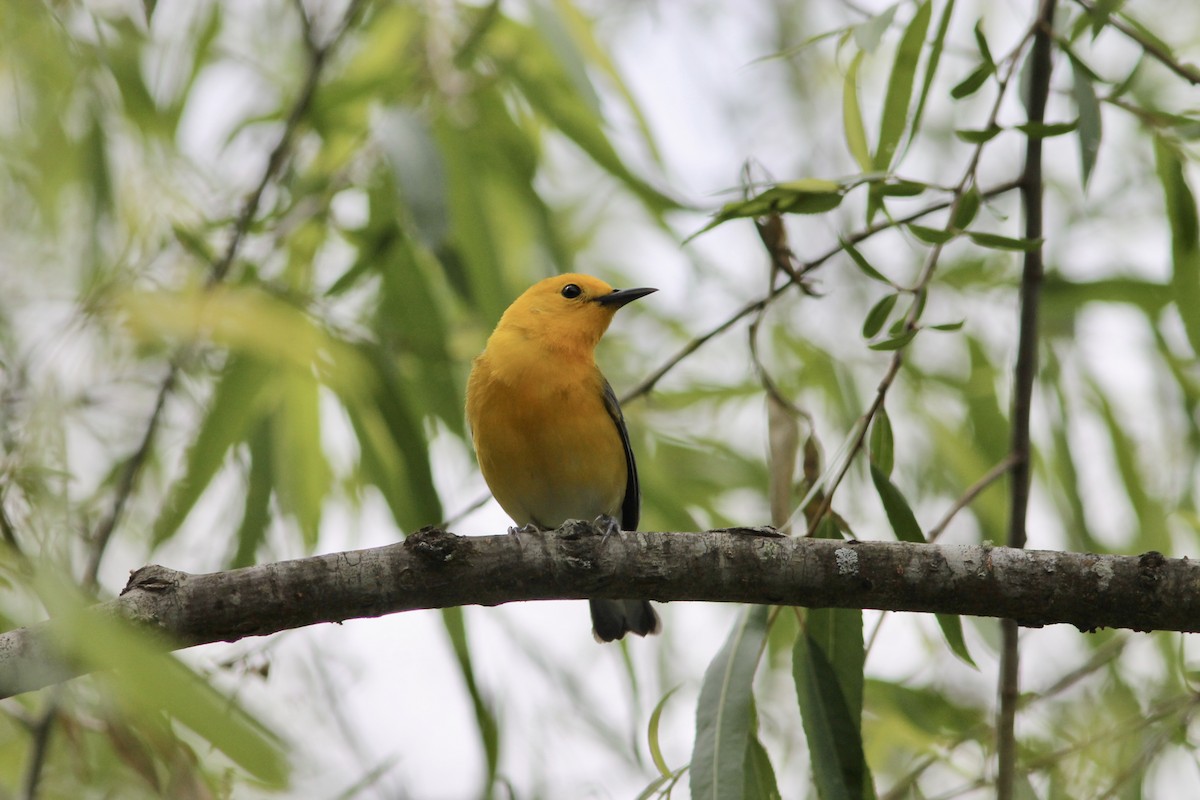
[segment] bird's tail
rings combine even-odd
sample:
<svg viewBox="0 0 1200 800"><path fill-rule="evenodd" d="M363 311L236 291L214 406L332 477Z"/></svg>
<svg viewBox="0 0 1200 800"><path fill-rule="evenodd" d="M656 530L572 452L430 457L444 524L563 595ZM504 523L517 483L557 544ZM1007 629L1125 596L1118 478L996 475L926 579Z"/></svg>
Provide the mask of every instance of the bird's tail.
<svg viewBox="0 0 1200 800"><path fill-rule="evenodd" d="M594 636L598 642L609 642L622 639L628 631L641 636L660 633L662 627L660 618L648 600L611 600L589 600Z"/></svg>

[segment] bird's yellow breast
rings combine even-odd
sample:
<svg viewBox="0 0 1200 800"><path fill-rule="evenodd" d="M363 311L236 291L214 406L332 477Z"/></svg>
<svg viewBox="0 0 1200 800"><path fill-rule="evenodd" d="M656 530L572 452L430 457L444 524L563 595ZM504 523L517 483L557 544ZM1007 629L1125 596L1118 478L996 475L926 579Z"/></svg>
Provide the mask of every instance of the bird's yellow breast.
<svg viewBox="0 0 1200 800"><path fill-rule="evenodd" d="M590 358L568 359L535 353L504 353L502 343L489 343L489 349L477 359L468 384L467 413L481 469L499 504L520 526L531 523L552 528L570 518L591 519L604 513L619 518L626 487L627 467L621 434L603 403L603 378Z"/></svg>

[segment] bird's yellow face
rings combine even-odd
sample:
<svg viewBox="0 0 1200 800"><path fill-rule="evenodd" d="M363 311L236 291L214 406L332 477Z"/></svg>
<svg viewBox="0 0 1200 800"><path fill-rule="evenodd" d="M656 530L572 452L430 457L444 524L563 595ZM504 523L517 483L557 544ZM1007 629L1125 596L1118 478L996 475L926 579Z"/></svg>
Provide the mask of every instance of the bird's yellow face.
<svg viewBox="0 0 1200 800"><path fill-rule="evenodd" d="M592 349L607 329L617 309L633 300L655 291L651 289L616 290L606 282L588 275L570 273L542 280L528 289L505 311L496 331L518 332L526 338L540 340L559 348Z"/></svg>

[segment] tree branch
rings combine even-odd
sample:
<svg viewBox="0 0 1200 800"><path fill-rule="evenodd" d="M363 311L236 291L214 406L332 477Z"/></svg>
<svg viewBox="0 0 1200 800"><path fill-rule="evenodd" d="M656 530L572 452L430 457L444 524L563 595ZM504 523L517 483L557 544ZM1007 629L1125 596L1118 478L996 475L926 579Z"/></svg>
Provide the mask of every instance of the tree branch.
<svg viewBox="0 0 1200 800"><path fill-rule="evenodd" d="M194 576L155 565L135 570L120 598L93 607L87 612L129 619L161 635L171 649L264 635L309 625L411 610L535 600L643 597L661 601L707 601L933 612L1009 618L1029 627L1067 622L1087 631L1103 627L1200 632L1200 562L1166 558L1157 552L1127 556L1020 550L982 545L937 545L781 537L773 529L743 528L697 532L635 532L605 536L590 523L571 521L556 531L466 538L430 527L397 544ZM54 620L0 634L0 696L6 697L68 679L88 671L59 647L70 647L61 622Z"/></svg>

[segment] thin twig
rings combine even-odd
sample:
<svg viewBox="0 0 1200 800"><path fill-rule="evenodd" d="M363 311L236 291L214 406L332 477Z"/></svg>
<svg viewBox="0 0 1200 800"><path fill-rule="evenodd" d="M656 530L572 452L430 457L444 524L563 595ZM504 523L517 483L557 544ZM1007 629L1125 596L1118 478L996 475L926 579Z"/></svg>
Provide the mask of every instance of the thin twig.
<svg viewBox="0 0 1200 800"><path fill-rule="evenodd" d="M986 488L1010 471L1016 460L1014 456L1010 453L970 486L947 511L939 522L927 532L927 538L928 542L935 542L958 513L973 502Z"/></svg>
<svg viewBox="0 0 1200 800"><path fill-rule="evenodd" d="M88 591L95 591L100 564L113 533L123 514L127 504L132 495L141 472L152 451L155 438L162 419L167 399L173 392L180 370L179 359L173 358L166 374L160 385L155 404L138 447L126 462L108 512L93 532L83 577L83 582Z"/></svg>
<svg viewBox="0 0 1200 800"><path fill-rule="evenodd" d="M1095 650L1090 658L1078 667L1064 675L1047 688L1034 694L1024 694L1018 704L1023 709L1038 701L1043 701L1065 691L1122 655L1130 640L1128 636L1116 636Z"/></svg>
<svg viewBox="0 0 1200 800"><path fill-rule="evenodd" d="M1172 743L1178 735L1178 730L1189 730L1192 719L1195 715L1198 699L1194 696L1189 696L1185 710L1180 715L1181 719L1176 724L1168 726L1164 725L1148 737L1148 741L1126 767L1114 776L1107 791L1100 795L1096 800L1108 800L1123 795L1128 797L1130 793L1121 791L1124 786L1135 779L1144 776L1152 760L1158 756L1166 746Z"/></svg>
<svg viewBox="0 0 1200 800"><path fill-rule="evenodd" d="M269 156L267 165L258 183L245 199L222 257L213 266L208 281L210 286L220 282L226 277L235 260L242 241L256 216L265 190L275 178L291 153L292 143L311 104L326 61L351 25L364 4L364 0L353 0L345 12L338 27L325 44L319 46L314 42L311 24L304 12L303 5L299 6L306 46L309 52L309 66L304 83L286 119L283 132Z"/></svg>
<svg viewBox="0 0 1200 800"><path fill-rule="evenodd" d="M623 395L620 402L624 404L651 392L661 379L681 362L705 344L748 316L757 312L775 300L778 296L796 284L789 278L760 298L744 305L723 321L708 331L694 338L638 384ZM930 204L908 215L875 223L854 234L844 237L845 242L856 245L883 231L916 221L928 215L953 207L953 198ZM839 244L816 257L798 266L795 270L801 277L820 267L843 251L845 246ZM1020 187L1019 180L1005 181L980 193L983 197L992 198Z"/></svg>
<svg viewBox="0 0 1200 800"><path fill-rule="evenodd" d="M1105 24L1117 30L1137 44L1144 53L1160 63L1169 70L1193 84L1200 84L1200 70L1188 64L1183 64L1156 42L1149 38L1135 27L1122 20L1117 13L1111 13L1106 16ZM1090 13L1095 14L1097 10L1094 4L1088 0L1075 0L1075 2Z"/></svg>
<svg viewBox="0 0 1200 800"><path fill-rule="evenodd" d="M1133 734L1149 728L1156 723L1170 719L1177 715L1185 719L1191 716L1200 702L1200 696L1187 693L1172 696L1143 712L1134 713L1110 727L1075 741L1058 749L1041 754L1030 760L1028 767L1031 771L1052 767L1067 757L1081 752L1092 746L1119 739L1128 738ZM1176 731L1185 730L1187 725L1170 725L1170 735L1176 735Z"/></svg>
<svg viewBox="0 0 1200 800"><path fill-rule="evenodd" d="M1129 641L1129 637L1119 637L1112 640L1096 650L1092 657L1041 692L1023 695L1019 706L1024 709L1044 702L1069 688L1120 656ZM880 800L897 800L908 795L908 791L928 768L944 760L945 756L940 753L926 757L903 776L886 792L880 796ZM959 731L952 741L946 744L943 753L950 754L965 743L978 741L986 735L988 726L984 723L980 723L966 730ZM960 786L951 793L937 796L941 798L954 797L988 785L991 779L985 775L966 786Z"/></svg>
<svg viewBox="0 0 1200 800"><path fill-rule="evenodd" d="M865 443L870 424L884 404L886 396L902 365L906 347L900 347L894 351L887 368L877 387L872 404L858 421L848 447L834 476L824 488L824 498L813 519L818 521L831 507L835 492L847 474L855 458ZM905 330L915 330L918 316L944 247L944 242L932 245L912 293L914 298L905 320ZM1034 35L1035 28L1031 28L1013 50L1003 61L1006 67L1003 76L998 78L998 89L985 128L995 127L1007 88L1016 71L1016 65L1028 42ZM954 218L965 194L975 183L976 173L986 142L976 144L962 178L956 186L951 200L947 205L950 210L944 230L948 232L952 230ZM808 531L810 536L815 532L816 522L811 522ZM1015 185L1020 186L1023 182L1017 181Z"/></svg>
<svg viewBox="0 0 1200 800"><path fill-rule="evenodd" d="M25 800L33 800L37 797L41 779L49 751L49 747L54 724L58 717L65 685L59 684L54 687L50 694L46 707L32 728L31 750L21 796Z"/></svg>
<svg viewBox="0 0 1200 800"><path fill-rule="evenodd" d="M1010 470L1014 462L1011 453L994 466L963 493L947 511L942 518L927 534L927 541L934 544L955 516L974 501L984 490ZM889 612L884 611L877 620L866 642L865 653L868 657Z"/></svg>
<svg viewBox="0 0 1200 800"><path fill-rule="evenodd" d="M1041 246L1025 252L1020 293L1020 317L1014 378L1011 443L1010 518L1007 543L1010 547L1023 548L1026 542L1026 520L1030 488L1031 456L1030 422L1033 390L1037 368L1038 326L1039 301L1044 268ZM1019 699L1019 651L1017 622L1007 619L1002 621L1002 645L999 675L999 706L997 718L997 800L1013 800L1017 754L1015 734L1015 720ZM1033 126L1043 123L1050 87L1054 0L1041 0L1030 61L1028 119ZM1030 136L1027 140L1021 194L1025 217L1025 238L1039 241L1043 234L1043 213L1042 138Z"/></svg>

